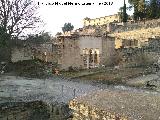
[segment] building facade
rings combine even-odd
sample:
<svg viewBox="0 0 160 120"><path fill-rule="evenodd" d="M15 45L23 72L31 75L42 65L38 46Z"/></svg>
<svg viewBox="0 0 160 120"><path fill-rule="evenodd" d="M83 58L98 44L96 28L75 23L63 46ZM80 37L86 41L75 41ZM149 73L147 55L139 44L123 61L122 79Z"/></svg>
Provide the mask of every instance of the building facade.
<svg viewBox="0 0 160 120"><path fill-rule="evenodd" d="M58 64L59 64L61 69L66 69L70 67L81 68L92 68L97 67L104 64L111 64L111 60L114 53L114 49L115 45L114 42L114 38L107 36L102 36L104 37L99 36L79 35L72 35L70 36L61 36L57 37L57 42L59 45L59 51Z"/></svg>

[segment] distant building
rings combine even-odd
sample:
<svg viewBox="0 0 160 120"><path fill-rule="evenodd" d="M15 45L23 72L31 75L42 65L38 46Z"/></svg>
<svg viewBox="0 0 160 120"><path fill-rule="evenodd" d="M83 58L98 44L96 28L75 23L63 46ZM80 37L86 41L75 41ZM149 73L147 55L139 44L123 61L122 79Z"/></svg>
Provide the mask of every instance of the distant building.
<svg viewBox="0 0 160 120"><path fill-rule="evenodd" d="M93 19L89 18L88 17L84 18L83 23L84 27L87 26L99 25L103 25L108 24L112 22L120 22L121 21L120 16L120 14L115 14L113 15L107 16Z"/></svg>

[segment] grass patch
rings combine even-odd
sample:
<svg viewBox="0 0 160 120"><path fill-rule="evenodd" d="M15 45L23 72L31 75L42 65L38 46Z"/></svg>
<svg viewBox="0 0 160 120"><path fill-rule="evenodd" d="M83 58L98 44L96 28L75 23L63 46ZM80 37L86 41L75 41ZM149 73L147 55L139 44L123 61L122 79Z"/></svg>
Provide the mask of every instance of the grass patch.
<svg viewBox="0 0 160 120"><path fill-rule="evenodd" d="M129 78L134 78L139 76L143 74L148 74L145 72L145 68L138 67L136 68L122 68L118 70L116 70L112 68L95 69L91 70L86 70L75 72L66 72L62 73L65 77L69 77L78 78L83 80L87 80L100 81L101 83L108 84L125 84L127 80L131 79Z"/></svg>

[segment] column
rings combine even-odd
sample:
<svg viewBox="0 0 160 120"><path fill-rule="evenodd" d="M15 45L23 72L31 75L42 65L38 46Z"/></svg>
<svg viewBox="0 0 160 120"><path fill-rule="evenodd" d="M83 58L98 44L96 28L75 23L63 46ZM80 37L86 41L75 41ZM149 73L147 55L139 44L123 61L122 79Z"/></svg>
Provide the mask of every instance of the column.
<svg viewBox="0 0 160 120"><path fill-rule="evenodd" d="M87 68L89 68L89 54L87 54Z"/></svg>
<svg viewBox="0 0 160 120"><path fill-rule="evenodd" d="M92 53L93 61L93 69L95 66L95 62L94 64L95 59L94 61L95 57L94 50L92 51L93 55Z"/></svg>

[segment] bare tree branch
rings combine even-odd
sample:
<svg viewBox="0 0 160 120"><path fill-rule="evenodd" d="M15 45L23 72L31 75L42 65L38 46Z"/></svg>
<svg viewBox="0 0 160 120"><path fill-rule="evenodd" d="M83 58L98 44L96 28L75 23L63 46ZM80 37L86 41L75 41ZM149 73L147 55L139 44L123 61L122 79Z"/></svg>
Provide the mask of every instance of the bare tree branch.
<svg viewBox="0 0 160 120"><path fill-rule="evenodd" d="M4 28L10 36L18 36L26 29L35 28L36 24L40 22L41 22L39 17L37 16L36 15L36 11L38 7L34 2L33 0L0 0L0 25L4 27Z"/></svg>

